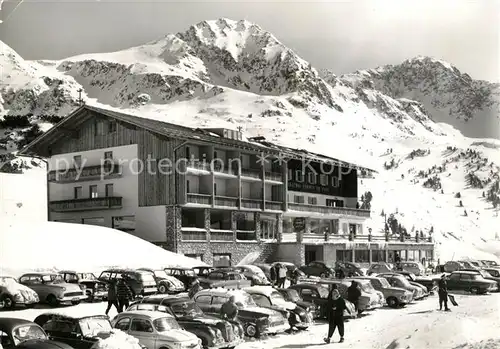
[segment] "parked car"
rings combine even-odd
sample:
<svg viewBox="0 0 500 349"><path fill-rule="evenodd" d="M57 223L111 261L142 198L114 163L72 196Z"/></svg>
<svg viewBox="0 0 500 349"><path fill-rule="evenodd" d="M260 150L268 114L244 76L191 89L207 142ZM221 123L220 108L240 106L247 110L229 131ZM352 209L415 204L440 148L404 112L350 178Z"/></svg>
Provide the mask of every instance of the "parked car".
<svg viewBox="0 0 500 349"><path fill-rule="evenodd" d="M210 272L214 270L214 268L213 267L201 266L199 267L195 267L191 268L193 269L196 276L201 277L206 277Z"/></svg>
<svg viewBox="0 0 500 349"><path fill-rule="evenodd" d="M177 294L185 291L184 285L181 281L176 278L172 276L167 274L163 269L156 270L145 268L141 268L137 271L148 273L153 276L153 277L156 282L157 287L159 293L164 294Z"/></svg>
<svg viewBox="0 0 500 349"><path fill-rule="evenodd" d="M270 273L272 265L268 264L253 264L263 271L268 280L271 281L271 277Z"/></svg>
<svg viewBox="0 0 500 349"><path fill-rule="evenodd" d="M138 271L130 269L113 269L104 270L100 275L98 279L101 281L108 283L113 280L123 279L125 282L131 289L136 296L144 296L154 294L158 292L155 279L150 273L142 271Z"/></svg>
<svg viewBox="0 0 500 349"><path fill-rule="evenodd" d="M406 271L412 273L417 276L425 275L425 269L423 265L421 263L417 262L406 261L400 263L400 269L401 267L403 271Z"/></svg>
<svg viewBox="0 0 500 349"><path fill-rule="evenodd" d="M488 260L481 260L482 263L489 267L500 267L500 266L496 261Z"/></svg>
<svg viewBox="0 0 500 349"><path fill-rule="evenodd" d="M491 280L487 280L481 275L475 272L467 271L455 271L450 274L447 278L447 286L450 291L456 290L463 291L467 291L473 294L483 294L496 291L498 287L496 282Z"/></svg>
<svg viewBox="0 0 500 349"><path fill-rule="evenodd" d="M182 328L194 334L202 340L202 346L206 349L233 348L242 342L244 336L243 327L237 321L232 322L220 319L203 313L199 306L192 300L186 297L161 295L150 296L132 304L126 311L144 310L164 312L174 316L177 321Z"/></svg>
<svg viewBox="0 0 500 349"><path fill-rule="evenodd" d="M107 284L103 282L98 280L96 276L92 273L88 272L80 272L65 270L59 272L67 283L71 283L80 285L85 293L88 297L87 300L91 302L95 301L99 301L107 299L107 295L108 289Z"/></svg>
<svg viewBox="0 0 500 349"><path fill-rule="evenodd" d="M33 289L38 295L40 302L46 302L52 306L57 306L61 304L68 304L70 303L74 305L78 304L83 300L87 299L87 296L78 285L66 283L60 274L54 273L29 273L21 276L19 280L19 283Z"/></svg>
<svg viewBox="0 0 500 349"><path fill-rule="evenodd" d="M258 337L265 334L271 334L283 332L289 328L288 323L281 313L273 310L260 307L256 304L251 296L246 292L242 290L230 290L221 288L202 290L195 295L195 301L204 312L220 316L220 311L223 304L228 301L231 296L235 296L236 300L236 304L239 310L238 319L242 324L246 335L250 337Z"/></svg>
<svg viewBox="0 0 500 349"><path fill-rule="evenodd" d="M374 288L382 293L388 306L394 308L408 304L413 300L413 293L402 288L392 287L386 279L382 277L372 276L361 276L354 279L361 279L368 280Z"/></svg>
<svg viewBox="0 0 500 349"><path fill-rule="evenodd" d="M473 273L481 275L484 279L489 280L491 280L497 283L497 285L500 289L500 277L496 277L487 271L483 269L464 269L460 271L466 271L473 272Z"/></svg>
<svg viewBox="0 0 500 349"><path fill-rule="evenodd" d="M426 294L420 285L418 286L412 285L408 279L404 276L400 274L396 273L384 273L376 275L380 277L386 278L390 285L394 287L401 288L412 292L414 300L419 300L425 298Z"/></svg>
<svg viewBox="0 0 500 349"><path fill-rule="evenodd" d="M301 266L299 269L303 271L306 275L307 276L316 276L322 278L331 278L335 277L335 270L331 267L327 266L324 262L317 261L314 261L309 263L309 264L305 266Z"/></svg>
<svg viewBox="0 0 500 349"><path fill-rule="evenodd" d="M244 275L246 279L251 281L252 286L257 285L268 285L272 284L270 282L264 273L259 267L252 265L240 265L242 266L237 266L234 268Z"/></svg>
<svg viewBox="0 0 500 349"><path fill-rule="evenodd" d="M169 275L173 276L179 280L184 284L186 290L190 288L193 281L198 278L193 269L189 268L181 268L167 267L169 268L164 268L164 271Z"/></svg>
<svg viewBox="0 0 500 349"><path fill-rule="evenodd" d="M368 269L366 273L366 275L370 275L383 273L386 272L392 272L393 270L393 268L388 264L384 262L379 262L381 263L372 263Z"/></svg>
<svg viewBox="0 0 500 349"><path fill-rule="evenodd" d="M42 328L35 323L23 319L13 318L0 318L0 348L7 349L12 349L16 348L23 349L74 349L74 348L64 343L58 342L51 340Z"/></svg>
<svg viewBox="0 0 500 349"><path fill-rule="evenodd" d="M374 295L379 298L377 304L372 308L383 307L385 304L385 298L382 292L377 290L374 288L369 280L363 280L355 278L348 278L345 280L349 282L356 281L360 288L362 293L364 292L371 295Z"/></svg>
<svg viewBox="0 0 500 349"><path fill-rule="evenodd" d="M466 260L460 260L462 261L458 261L463 265L463 268L459 270L467 269L478 270L480 269L480 268L476 266L473 262L474 261Z"/></svg>
<svg viewBox="0 0 500 349"><path fill-rule="evenodd" d="M464 267L463 263L456 261L448 261L444 264L443 268L445 273L449 273L460 270L465 268L465 265Z"/></svg>
<svg viewBox="0 0 500 349"><path fill-rule="evenodd" d="M427 297L429 295L429 291L427 287L416 281L418 277L414 274L408 271L396 271L392 274L400 275L404 276L409 282L411 285L417 287L421 289L423 293L423 298ZM433 283L432 278L429 278L429 282ZM419 276L420 280L422 280L423 276ZM385 274L389 274L391 273L387 273Z"/></svg>
<svg viewBox="0 0 500 349"><path fill-rule="evenodd" d="M297 291L302 298L303 299L314 304L318 307L319 311L319 318L327 318L329 309L328 306L328 299L329 291L327 287L313 283L300 283L295 285L290 286L289 290L290 289ZM346 306L349 310L344 311L344 318L356 318L357 316L354 305L345 298Z"/></svg>
<svg viewBox="0 0 500 349"><path fill-rule="evenodd" d="M289 288L280 288L276 290L283 296L286 301L295 303L298 306L304 309L308 312L312 314L313 319L321 317L320 307L312 302L307 301L303 299L299 293L295 289Z"/></svg>
<svg viewBox="0 0 500 349"><path fill-rule="evenodd" d="M37 293L33 290L28 287L17 282L15 278L8 276L0 276L0 308L3 306L4 309L13 309L19 306L23 306L29 308L33 307L39 302L39 298Z"/></svg>
<svg viewBox="0 0 500 349"><path fill-rule="evenodd" d="M118 329L138 339L140 343L148 349L179 348L202 349L202 341L194 334L182 329L173 316L165 313L156 311L125 311L117 315L111 322L114 328Z"/></svg>
<svg viewBox="0 0 500 349"><path fill-rule="evenodd" d="M306 310L292 302L288 302L277 290L270 286L254 286L243 289L251 295L253 299L258 306L279 311L287 318L290 325L300 329L306 329L313 324L313 314L307 312Z"/></svg>
<svg viewBox="0 0 500 349"><path fill-rule="evenodd" d="M483 269L487 272L493 277L498 278L500 277L500 269L498 268L487 267L487 268Z"/></svg>
<svg viewBox="0 0 500 349"><path fill-rule="evenodd" d="M251 286L251 281L246 279L244 275L238 271L231 269L225 269L220 268L213 271L208 274L207 278L199 278L200 285L204 288L225 287L242 288Z"/></svg>
<svg viewBox="0 0 500 349"><path fill-rule="evenodd" d="M337 261L335 264L334 269L336 273L336 277L339 278L351 277L356 276L361 276L365 275L365 272L359 264L351 262L347 262Z"/></svg>
<svg viewBox="0 0 500 349"><path fill-rule="evenodd" d="M97 347L100 340L117 336L116 332L112 327L108 317L104 315L100 315L77 317L55 313L44 313L35 318L34 322L45 330L51 339L64 343L78 349L89 349ZM143 348L137 339L130 336L126 336L125 341L128 345L123 344L123 338L119 338L122 349L139 349Z"/></svg>

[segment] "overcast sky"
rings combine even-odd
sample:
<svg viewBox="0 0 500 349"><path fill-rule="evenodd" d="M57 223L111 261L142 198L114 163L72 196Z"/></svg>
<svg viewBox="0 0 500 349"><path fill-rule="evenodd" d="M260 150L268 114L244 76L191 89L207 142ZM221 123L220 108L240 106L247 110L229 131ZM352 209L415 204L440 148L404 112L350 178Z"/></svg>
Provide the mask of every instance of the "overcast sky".
<svg viewBox="0 0 500 349"><path fill-rule="evenodd" d="M225 17L237 20L244 19L257 23L318 68L330 68L338 74L385 64L396 64L405 59L420 55L432 56L446 60L477 79L500 81L500 45L499 40L500 0L414 0L329 1L219 1L189 1L147 0L112 1L106 0L26 0L12 13L19 0L8 0L3 4L0 18L5 22L0 25L0 38L26 59L58 59L82 53L114 51L141 44L168 34L186 30L190 25L203 20Z"/></svg>

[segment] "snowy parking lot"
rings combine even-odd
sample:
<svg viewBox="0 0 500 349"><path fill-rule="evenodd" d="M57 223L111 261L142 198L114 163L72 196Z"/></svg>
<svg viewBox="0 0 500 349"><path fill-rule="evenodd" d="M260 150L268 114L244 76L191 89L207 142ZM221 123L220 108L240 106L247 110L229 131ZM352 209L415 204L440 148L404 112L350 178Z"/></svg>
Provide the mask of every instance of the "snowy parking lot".
<svg viewBox="0 0 500 349"><path fill-rule="evenodd" d="M437 296L432 296L424 300L416 302L402 309L381 308L358 319L347 322L346 326L345 343L338 343L338 333L334 334L331 344L326 345L322 340L327 331L327 323L319 322L307 331L290 335L282 334L257 340L252 340L240 345L236 349L264 349L337 348L387 348L393 340L398 340L400 348L420 349L425 348L448 348L487 349L500 347L498 331L500 327L500 292L488 295L456 295L459 306L453 307L451 312L438 311ZM106 303L84 304L56 309L60 312L82 315L103 314L106 307ZM0 317L15 317L33 320L38 314L52 310L44 306L40 306L36 308L0 313ZM114 308L110 313L111 318L116 314Z"/></svg>

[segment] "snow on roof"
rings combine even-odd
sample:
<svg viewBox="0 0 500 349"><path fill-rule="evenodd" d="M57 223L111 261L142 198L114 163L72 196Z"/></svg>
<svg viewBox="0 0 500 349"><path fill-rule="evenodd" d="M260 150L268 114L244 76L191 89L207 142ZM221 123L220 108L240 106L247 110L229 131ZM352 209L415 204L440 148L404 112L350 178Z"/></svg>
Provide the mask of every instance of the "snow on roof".
<svg viewBox="0 0 500 349"><path fill-rule="evenodd" d="M98 273L107 268L113 267L122 268L138 268L142 267L161 268L165 266L172 266L187 267L198 266L205 263L166 250L134 236L114 229L89 225L53 222L38 222L34 223L4 220L0 222L0 272L19 276L23 273L37 271L56 271L64 269L85 270L94 271Z"/></svg>

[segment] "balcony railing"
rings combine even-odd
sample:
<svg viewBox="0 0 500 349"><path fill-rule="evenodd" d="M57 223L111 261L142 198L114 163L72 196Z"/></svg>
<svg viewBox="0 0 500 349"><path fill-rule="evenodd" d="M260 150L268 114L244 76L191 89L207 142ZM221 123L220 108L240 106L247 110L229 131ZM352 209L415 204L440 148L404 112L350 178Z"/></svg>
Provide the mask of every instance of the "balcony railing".
<svg viewBox="0 0 500 349"><path fill-rule="evenodd" d="M234 241L234 232L232 231L217 231L211 230L210 234L211 236L211 241Z"/></svg>
<svg viewBox="0 0 500 349"><path fill-rule="evenodd" d="M267 210L282 211L283 209L283 204L282 202L272 201L267 201L266 199L265 204L265 209Z"/></svg>
<svg viewBox="0 0 500 349"><path fill-rule="evenodd" d="M241 198L241 205L243 208L252 209L262 209L262 200L256 199Z"/></svg>
<svg viewBox="0 0 500 349"><path fill-rule="evenodd" d="M271 181L282 182L282 175L281 173L273 172L265 172L265 179Z"/></svg>
<svg viewBox="0 0 500 349"><path fill-rule="evenodd" d="M232 207L237 207L238 205L238 198L234 197L216 196L215 197L215 206Z"/></svg>
<svg viewBox="0 0 500 349"><path fill-rule="evenodd" d="M186 166L189 170L190 168L192 169L206 171L211 171L210 164L209 162L203 161L193 160L187 162Z"/></svg>
<svg viewBox="0 0 500 349"><path fill-rule="evenodd" d="M365 210L353 208L324 206L312 205L305 204L289 203L287 208L292 211L311 212L323 214L327 214L346 215L362 217L370 217L370 210Z"/></svg>
<svg viewBox="0 0 500 349"><path fill-rule="evenodd" d="M191 193L187 193L187 203L190 203L204 205L211 205L212 198L211 195L203 194Z"/></svg>
<svg viewBox="0 0 500 349"><path fill-rule="evenodd" d="M236 233L236 239L242 241L255 241L256 239L256 234L255 230L250 231L244 230L237 230Z"/></svg>
<svg viewBox="0 0 500 349"><path fill-rule="evenodd" d="M120 164L107 164L103 165L89 166L78 169L74 168L64 170L50 171L48 174L48 181L53 182L74 182L86 180L99 179L105 179L111 177L116 177L122 175L122 168Z"/></svg>
<svg viewBox="0 0 500 349"><path fill-rule="evenodd" d="M261 177L261 171L257 169L241 169L241 176L243 177L247 177L256 179L260 179Z"/></svg>
<svg viewBox="0 0 500 349"><path fill-rule="evenodd" d="M91 210L114 209L122 208L122 197L101 197L99 198L95 198L75 199L69 200L51 201L49 205L51 211L56 212L84 211Z"/></svg>
<svg viewBox="0 0 500 349"><path fill-rule="evenodd" d="M195 228L189 229L191 228L182 228L181 235L182 242L183 241L206 241L207 239L207 232L200 229Z"/></svg>

